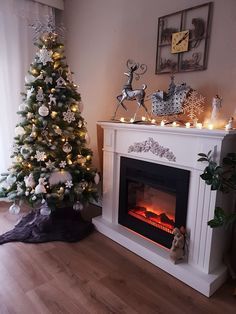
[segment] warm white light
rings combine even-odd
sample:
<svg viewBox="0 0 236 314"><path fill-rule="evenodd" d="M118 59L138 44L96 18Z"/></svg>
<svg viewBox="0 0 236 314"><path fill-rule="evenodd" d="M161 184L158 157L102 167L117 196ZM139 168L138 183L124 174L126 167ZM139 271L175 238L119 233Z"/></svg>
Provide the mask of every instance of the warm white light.
<svg viewBox="0 0 236 314"><path fill-rule="evenodd" d="M191 126L190 122L188 122L185 124L186 128L190 128L190 124Z"/></svg>
<svg viewBox="0 0 236 314"><path fill-rule="evenodd" d="M178 124L174 121L172 124L173 127L176 127L177 125Z"/></svg>
<svg viewBox="0 0 236 314"><path fill-rule="evenodd" d="M56 111L52 111L51 113L51 117L54 118L56 117L57 113Z"/></svg>
<svg viewBox="0 0 236 314"><path fill-rule="evenodd" d="M120 120L120 122L125 122L125 118L123 117L121 117Z"/></svg>
<svg viewBox="0 0 236 314"><path fill-rule="evenodd" d="M133 123L134 121L134 119L132 117L130 120L130 123Z"/></svg>
<svg viewBox="0 0 236 314"><path fill-rule="evenodd" d="M230 125L228 123L226 126L225 124L225 129L226 131L230 130Z"/></svg>
<svg viewBox="0 0 236 314"><path fill-rule="evenodd" d="M153 124L155 124L156 120L154 119L152 119L151 122Z"/></svg>
<svg viewBox="0 0 236 314"><path fill-rule="evenodd" d="M208 124L208 129L211 130L214 128L213 124Z"/></svg>
<svg viewBox="0 0 236 314"><path fill-rule="evenodd" d="M161 126L165 126L165 122L162 120L160 124Z"/></svg>
<svg viewBox="0 0 236 314"><path fill-rule="evenodd" d="M143 115L141 119L143 120L141 121L146 121L146 117L144 116Z"/></svg>
<svg viewBox="0 0 236 314"><path fill-rule="evenodd" d="M202 123L197 123L196 126L197 127L195 128L202 129L203 126Z"/></svg>

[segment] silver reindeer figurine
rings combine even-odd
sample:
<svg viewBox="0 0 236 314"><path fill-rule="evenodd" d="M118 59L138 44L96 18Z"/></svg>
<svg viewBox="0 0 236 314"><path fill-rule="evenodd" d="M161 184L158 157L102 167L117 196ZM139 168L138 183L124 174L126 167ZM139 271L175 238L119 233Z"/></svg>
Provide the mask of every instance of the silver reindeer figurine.
<svg viewBox="0 0 236 314"><path fill-rule="evenodd" d="M141 106L143 107L147 114L148 116L148 111L144 103L146 85L144 84L143 83L142 89L137 89L133 90L132 85L134 74L137 80L147 71L147 66L143 64L139 65L140 64L136 63L129 59L128 61L127 59L127 64L128 72L123 73L128 77L127 83L123 86L122 92L123 93L117 96L118 103L113 117L114 121L119 107L120 107L120 104L127 112L127 107L125 106L123 102L127 100L136 100L138 106L133 118L134 122L135 121L138 110ZM138 69L142 71L137 72Z"/></svg>

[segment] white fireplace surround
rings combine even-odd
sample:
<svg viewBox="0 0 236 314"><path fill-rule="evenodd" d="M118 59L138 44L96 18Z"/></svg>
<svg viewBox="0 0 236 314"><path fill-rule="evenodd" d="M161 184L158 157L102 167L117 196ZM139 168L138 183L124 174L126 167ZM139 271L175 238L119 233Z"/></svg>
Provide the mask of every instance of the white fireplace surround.
<svg viewBox="0 0 236 314"><path fill-rule="evenodd" d="M224 228L211 229L206 223L214 217L214 209L216 205L230 205L226 198L220 198L220 194L214 191L201 180L200 175L206 165L197 161L199 152L207 153L211 149L217 162L228 152L232 151L235 144L236 136L236 131L212 130L166 126L144 125L106 122L97 123L104 129L103 178L103 201L102 216L94 218L93 222L98 231L177 278L206 296L210 296L220 287L227 277L227 271L223 261L223 255L227 239ZM181 263L175 264L169 259L169 250L139 235L118 223L120 156L137 159L183 169L190 170L190 176L187 219L186 227L189 238L188 258ZM155 149L143 149L144 143L149 140L149 146L158 141L159 147L156 143Z"/></svg>

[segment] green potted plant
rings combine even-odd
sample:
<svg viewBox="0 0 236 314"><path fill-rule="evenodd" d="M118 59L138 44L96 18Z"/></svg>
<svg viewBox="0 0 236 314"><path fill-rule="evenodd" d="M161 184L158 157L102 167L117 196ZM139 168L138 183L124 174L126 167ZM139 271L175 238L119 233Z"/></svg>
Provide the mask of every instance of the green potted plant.
<svg viewBox="0 0 236 314"><path fill-rule="evenodd" d="M225 158L223 158L222 162L219 166L213 159L211 150L207 154L201 153L198 154L199 158L198 161L203 162L207 162L207 165L204 170L200 177L204 180L206 184L211 186L211 190L217 190L223 193L235 193L236 189L236 153L228 153ZM236 207L234 203L234 211L230 213L227 210L220 207L215 207L214 218L208 221L208 225L213 228L224 226L231 231L231 246L228 254L225 259L232 278L236 280Z"/></svg>

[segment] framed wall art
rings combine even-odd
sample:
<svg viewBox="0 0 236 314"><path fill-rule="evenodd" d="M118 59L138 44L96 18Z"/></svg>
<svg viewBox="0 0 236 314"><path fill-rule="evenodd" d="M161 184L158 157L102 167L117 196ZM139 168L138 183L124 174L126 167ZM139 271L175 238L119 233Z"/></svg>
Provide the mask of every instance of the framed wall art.
<svg viewBox="0 0 236 314"><path fill-rule="evenodd" d="M158 20L157 45L156 64L155 74L171 73L206 70L207 66L207 62L210 32L210 27L212 15L212 1L204 4L200 5L160 17Z"/></svg>

